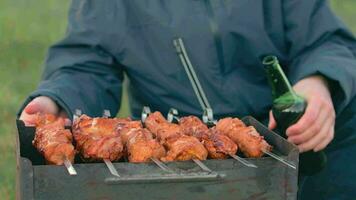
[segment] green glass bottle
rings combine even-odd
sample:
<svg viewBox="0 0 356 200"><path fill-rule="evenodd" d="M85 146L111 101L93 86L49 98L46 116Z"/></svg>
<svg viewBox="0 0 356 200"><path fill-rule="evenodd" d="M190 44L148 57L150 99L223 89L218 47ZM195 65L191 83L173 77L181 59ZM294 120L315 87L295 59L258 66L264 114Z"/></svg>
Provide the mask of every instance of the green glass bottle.
<svg viewBox="0 0 356 200"><path fill-rule="evenodd" d="M280 65L276 56L269 55L263 58L262 62L265 67L269 83L272 89L272 96L273 100L272 111L274 117L277 123L277 127L280 134L286 139L286 132L287 128L294 124L301 118L304 113L307 106L307 103L305 99L295 93L291 86ZM325 153L322 151L314 152L313 150L300 154L299 163L299 170L301 174L306 175L311 175L316 173L320 171L326 165L327 159Z"/></svg>

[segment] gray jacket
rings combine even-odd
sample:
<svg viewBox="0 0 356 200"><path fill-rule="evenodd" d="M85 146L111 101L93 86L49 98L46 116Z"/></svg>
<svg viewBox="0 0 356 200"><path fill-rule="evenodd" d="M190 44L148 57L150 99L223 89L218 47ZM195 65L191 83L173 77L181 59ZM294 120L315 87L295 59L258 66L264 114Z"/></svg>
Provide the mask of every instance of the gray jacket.
<svg viewBox="0 0 356 200"><path fill-rule="evenodd" d="M42 80L37 90L32 93L25 103L37 96L44 95L51 97L72 116L74 109L78 108L92 116L98 116L102 114L103 109L110 109L111 113L116 114L120 105L122 85L125 72L129 80L129 94L133 117L139 117L143 105L148 105L154 110L159 110L165 113L172 107L177 108L182 115L187 114L201 115L204 107L211 107L217 119L227 115L242 116L251 115L261 120L267 119L267 115L271 105L271 90L267 83L264 69L260 62L261 55L272 54L278 56L289 79L293 83L313 74L320 74L326 77L330 83L337 112L343 109L355 95L356 87L355 39L342 23L331 11L325 0L256 0L252 1L244 0L109 0L102 1L93 0L74 0L69 13L69 22L66 36L62 40L50 47Z"/></svg>

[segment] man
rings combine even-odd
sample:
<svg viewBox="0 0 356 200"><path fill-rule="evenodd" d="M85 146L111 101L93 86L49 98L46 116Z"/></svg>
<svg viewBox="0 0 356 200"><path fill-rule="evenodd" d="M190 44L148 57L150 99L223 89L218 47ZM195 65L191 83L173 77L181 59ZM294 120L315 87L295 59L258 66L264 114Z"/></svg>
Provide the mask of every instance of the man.
<svg viewBox="0 0 356 200"><path fill-rule="evenodd" d="M37 112L51 113L66 117L71 116L76 108L92 116L100 116L105 108L113 113L117 112L120 104L123 72L129 77L131 111L134 118L138 118L144 105L149 105L152 109L167 112L170 107L175 107L183 114L201 115L204 108L212 108L216 117L252 115L261 121L267 121L271 103L271 90L268 85L263 67L260 63L260 57L266 54L274 54L279 58L296 91L307 99L308 106L304 115L298 122L287 130L288 140L298 145L301 152L312 150L317 151L325 149L329 160L328 164L322 172L303 179L299 192L299 199L348 199L356 194L356 150L355 143L356 103L354 99L356 86L356 45L354 37L334 15L324 0L218 1L203 0L199 1L161 1L155 0L144 2L138 0L124 1L112 1L78 0L73 2L70 12L68 30L65 38L50 48L42 81L37 90L25 101L20 118L27 124L33 123L33 114ZM270 129L278 126L270 117Z"/></svg>

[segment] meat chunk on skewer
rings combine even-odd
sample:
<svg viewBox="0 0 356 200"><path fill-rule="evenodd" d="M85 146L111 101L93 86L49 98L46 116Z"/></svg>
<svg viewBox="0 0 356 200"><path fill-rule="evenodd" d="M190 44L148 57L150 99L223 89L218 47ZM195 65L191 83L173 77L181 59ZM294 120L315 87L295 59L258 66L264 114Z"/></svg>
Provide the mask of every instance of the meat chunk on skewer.
<svg viewBox="0 0 356 200"><path fill-rule="evenodd" d="M125 146L128 140L135 135L136 132L137 134L136 130L139 130L143 128L142 125L143 124L139 121L129 121L131 122L119 123L119 124L116 130L121 137L122 143ZM153 137L151 133L150 132L146 132L144 133L148 134L150 134L146 136L148 137Z"/></svg>
<svg viewBox="0 0 356 200"><path fill-rule="evenodd" d="M207 150L205 148L200 141L196 138L192 136L180 135L182 136L172 137L168 138L164 144L168 150L167 155L166 157L161 158L161 160L165 162L170 161L183 161L195 159L201 160L205 160L207 158L208 154Z"/></svg>
<svg viewBox="0 0 356 200"><path fill-rule="evenodd" d="M127 118L123 119L116 118L112 119L108 118L92 118L85 115L81 115L78 119L74 121L72 128L73 134L76 144L77 149L85 160L94 161L101 161L105 159L109 159L111 161L115 161L120 159L123 155L123 147L120 136L116 130L119 123L127 123L131 121L131 120Z"/></svg>
<svg viewBox="0 0 356 200"><path fill-rule="evenodd" d="M207 134L209 129L206 124L203 123L198 117L194 116L186 116L188 117L183 117L179 120L179 124L181 128L183 134L193 136L199 139L200 140L202 140L203 136Z"/></svg>
<svg viewBox="0 0 356 200"><path fill-rule="evenodd" d="M152 133L146 129L143 129L142 125L140 121L130 121L132 122L123 123L119 124L117 130L121 137L122 142L125 148L125 152L130 162L149 162L151 158L160 158L165 156L166 152L163 146L155 139L153 139Z"/></svg>
<svg viewBox="0 0 356 200"><path fill-rule="evenodd" d="M163 116L160 112L154 112L149 115L144 122L146 127L148 128L162 144L165 143L166 140L171 137L176 137L182 135L181 129L179 125L171 123L168 122Z"/></svg>
<svg viewBox="0 0 356 200"><path fill-rule="evenodd" d="M164 148L157 140L153 139L152 134L146 129L141 129L143 128L139 129L134 129L131 131L126 144L127 148L129 162L149 162L151 158L155 158L159 159L167 154Z"/></svg>
<svg viewBox="0 0 356 200"><path fill-rule="evenodd" d="M74 162L75 150L72 144L72 135L70 131L65 128L64 123L64 119L60 118L56 118L56 116L48 114L37 114L36 124L36 131L34 139L32 142L39 152L43 155L45 159L48 164L62 165L66 159L73 163Z"/></svg>
<svg viewBox="0 0 356 200"><path fill-rule="evenodd" d="M253 157L255 158L262 157L264 154L262 150L270 151L272 148L256 130L254 127L250 126L247 127L242 121L236 118L226 118L219 120L216 126L216 130L226 135L238 145L239 149L243 152L246 157Z"/></svg>
<svg viewBox="0 0 356 200"><path fill-rule="evenodd" d="M204 145L208 151L209 155L210 158L215 159L225 159L230 155L235 155L238 149L238 146L227 136L221 133L214 128L213 128L209 130L209 134L205 134L205 135L202 140Z"/></svg>
<svg viewBox="0 0 356 200"><path fill-rule="evenodd" d="M185 135L182 133L181 126L176 124L170 123L166 120L160 112L152 113L146 118L145 125L167 149L167 156L160 159L163 161L175 161L175 160L179 161L195 159L204 160L206 159L208 154L207 151L197 138L190 136Z"/></svg>
<svg viewBox="0 0 356 200"><path fill-rule="evenodd" d="M239 119L238 118L226 117L227 118L220 119L216 125L216 129L221 131L224 130L227 132L234 128L242 127L246 127L246 125Z"/></svg>
<svg viewBox="0 0 356 200"><path fill-rule="evenodd" d="M179 123L184 134L193 136L200 140L208 151L210 158L217 159L223 159L227 158L230 154L235 156L237 149L237 145L228 137L222 134L214 128L210 129L196 116L187 116L189 117L184 117L180 119Z"/></svg>

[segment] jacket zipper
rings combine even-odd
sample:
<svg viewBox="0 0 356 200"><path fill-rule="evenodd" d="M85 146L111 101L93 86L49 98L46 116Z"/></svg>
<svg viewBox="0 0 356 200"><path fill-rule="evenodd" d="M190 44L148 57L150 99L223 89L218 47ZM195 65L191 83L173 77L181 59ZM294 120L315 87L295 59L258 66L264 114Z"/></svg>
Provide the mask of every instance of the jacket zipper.
<svg viewBox="0 0 356 200"><path fill-rule="evenodd" d="M210 109L211 109L210 103L209 102L203 89L197 76L193 66L189 58L183 42L182 38L177 38L173 40L173 43L176 49L176 51L181 61L183 66L192 86L199 103L203 110Z"/></svg>

